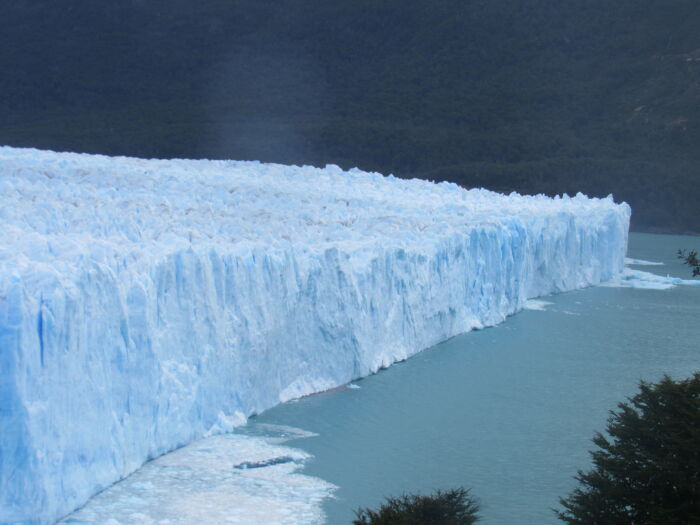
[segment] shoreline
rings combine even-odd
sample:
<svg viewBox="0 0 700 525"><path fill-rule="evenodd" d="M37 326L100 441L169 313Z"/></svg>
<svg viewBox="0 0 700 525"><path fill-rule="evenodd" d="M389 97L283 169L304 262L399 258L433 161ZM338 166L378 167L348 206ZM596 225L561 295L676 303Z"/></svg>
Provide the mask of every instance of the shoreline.
<svg viewBox="0 0 700 525"><path fill-rule="evenodd" d="M700 237L700 232L692 231L682 231L678 230L668 229L657 227L639 227L630 225L629 233L644 233L664 235L683 235L687 236Z"/></svg>

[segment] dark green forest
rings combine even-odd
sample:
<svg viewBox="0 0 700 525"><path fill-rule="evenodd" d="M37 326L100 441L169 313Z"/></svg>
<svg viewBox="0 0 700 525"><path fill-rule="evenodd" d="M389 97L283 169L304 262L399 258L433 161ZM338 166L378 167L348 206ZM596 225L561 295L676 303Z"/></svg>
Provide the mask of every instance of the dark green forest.
<svg viewBox="0 0 700 525"><path fill-rule="evenodd" d="M0 144L143 157L233 158L316 165L335 164L394 174L523 193L613 195L632 204L635 230L700 232L700 2L693 0L442 0L438 2L407 0L199 0L121 0L113 2L86 0L5 0L0 8Z"/></svg>

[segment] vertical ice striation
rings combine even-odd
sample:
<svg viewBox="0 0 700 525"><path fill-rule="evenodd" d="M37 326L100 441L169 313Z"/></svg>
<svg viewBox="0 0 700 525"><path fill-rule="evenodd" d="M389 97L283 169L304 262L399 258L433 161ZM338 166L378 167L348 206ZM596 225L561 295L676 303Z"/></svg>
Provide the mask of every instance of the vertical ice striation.
<svg viewBox="0 0 700 525"><path fill-rule="evenodd" d="M404 180L330 166L323 169L228 161L142 160L0 148L0 523L51 523L79 506L92 495L135 470L146 461L200 437L222 431L279 402L349 382L461 332L498 323L534 297L600 283L617 275L624 267L630 208L607 199L506 195L417 180Z"/></svg>

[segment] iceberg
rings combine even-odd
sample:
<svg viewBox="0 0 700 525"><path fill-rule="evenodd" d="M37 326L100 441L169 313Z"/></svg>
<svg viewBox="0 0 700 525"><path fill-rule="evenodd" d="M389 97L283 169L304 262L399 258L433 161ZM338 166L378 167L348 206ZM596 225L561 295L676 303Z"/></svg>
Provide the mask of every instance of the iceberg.
<svg viewBox="0 0 700 525"><path fill-rule="evenodd" d="M623 271L631 209L608 198L524 196L395 177L330 166L319 168L232 161L133 159L1 147L0 160L0 523L53 523L85 503L87 499L136 470L148 460L204 437L227 432L250 416L284 401L349 383L455 335L498 323L526 306L529 299L610 281Z"/></svg>

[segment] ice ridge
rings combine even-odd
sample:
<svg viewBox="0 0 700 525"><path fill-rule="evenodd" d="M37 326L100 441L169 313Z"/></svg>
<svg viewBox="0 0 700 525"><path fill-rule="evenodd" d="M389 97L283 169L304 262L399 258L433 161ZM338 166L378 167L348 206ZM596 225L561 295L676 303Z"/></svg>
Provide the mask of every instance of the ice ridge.
<svg viewBox="0 0 700 525"><path fill-rule="evenodd" d="M502 195L481 189L466 190L453 184L399 179L360 171L227 161L148 160L61 153L0 147L0 523L52 523L148 460L201 437L230 430L247 417L286 400L348 383L459 333L498 323L524 306L527 299L609 281L623 270L628 234L630 207L607 198Z"/></svg>

